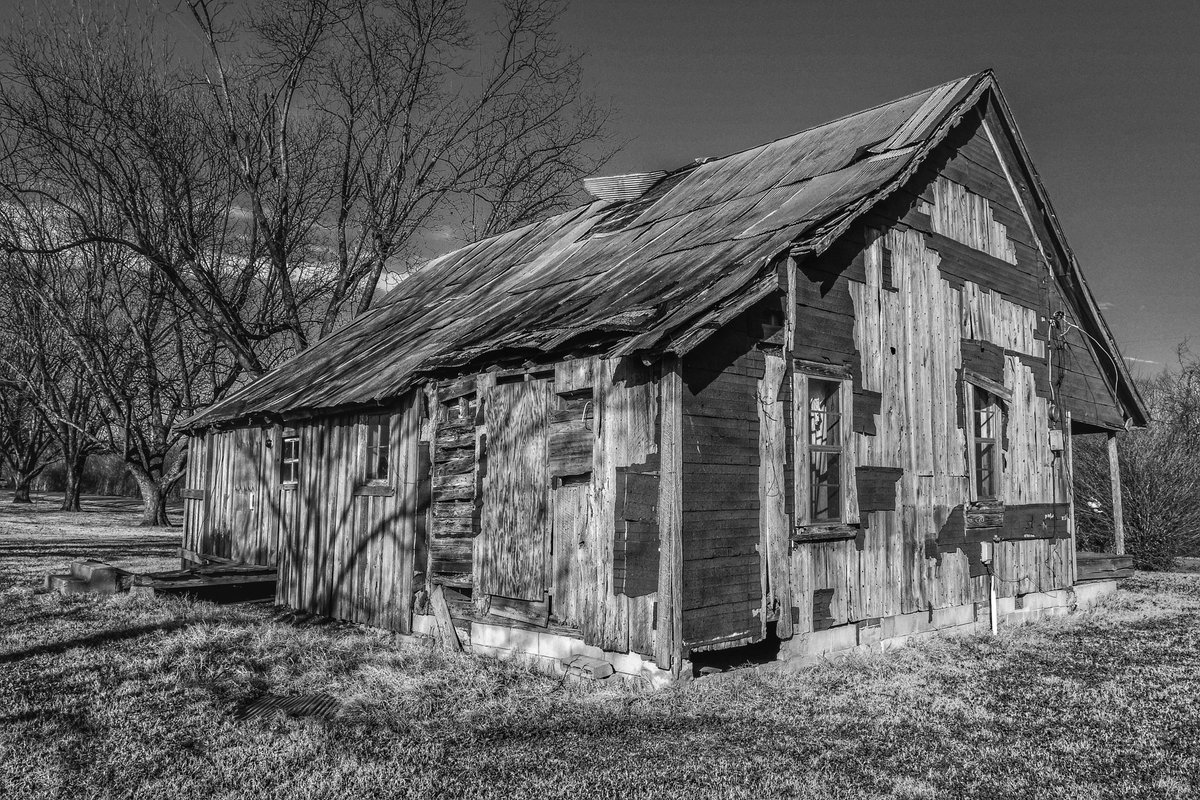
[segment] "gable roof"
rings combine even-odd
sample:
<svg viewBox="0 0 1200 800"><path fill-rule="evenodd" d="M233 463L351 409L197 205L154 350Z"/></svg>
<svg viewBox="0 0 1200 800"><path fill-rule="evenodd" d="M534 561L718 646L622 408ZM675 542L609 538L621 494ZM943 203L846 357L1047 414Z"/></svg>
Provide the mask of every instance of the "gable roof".
<svg viewBox="0 0 1200 800"><path fill-rule="evenodd" d="M998 91L990 70L937 86L757 147L669 173L635 201L599 201L493 236L434 259L392 290L378 305L278 368L183 423L188 429L260 419L291 419L394 402L423 376L466 370L473 366L577 354L686 353L733 316L778 288L775 261L795 248L816 254L826 249L858 216L907 180L931 151L988 90Z"/></svg>

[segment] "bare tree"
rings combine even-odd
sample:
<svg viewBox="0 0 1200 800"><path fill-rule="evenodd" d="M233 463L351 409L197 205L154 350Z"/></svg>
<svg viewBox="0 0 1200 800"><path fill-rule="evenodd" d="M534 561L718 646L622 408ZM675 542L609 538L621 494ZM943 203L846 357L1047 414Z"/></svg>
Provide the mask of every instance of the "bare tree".
<svg viewBox="0 0 1200 800"><path fill-rule="evenodd" d="M1147 427L1118 435L1118 457L1120 462L1123 515L1127 548L1140 568L1167 569L1176 556L1200 549L1200 362L1180 346L1178 370L1166 371L1155 377L1138 381L1152 419ZM1081 549L1111 550L1113 538L1112 498L1106 439L1102 434L1077 437L1074 454L1074 478Z"/></svg>
<svg viewBox="0 0 1200 800"><path fill-rule="evenodd" d="M44 419L65 469L65 483L62 511L79 511L82 476L89 456L107 449L102 408L68 338L44 308L37 294L27 283L27 277L37 272L21 265L25 257L10 257L0 262L0 279L7 289L0 297L0 370L24 395Z"/></svg>
<svg viewBox="0 0 1200 800"><path fill-rule="evenodd" d="M27 366L25 385L40 392L45 415L67 426L80 440L78 446L92 451L102 448L123 454L127 469L138 484L144 504L142 525L168 525L164 497L182 474L186 461L180 455L181 434L174 428L181 417L205 405L229 388L240 369L219 342L192 326L193 318L171 282L159 271L118 245L97 242L60 252L49 252L36 238L57 225L44 217L28 217L28 206L20 213L3 214L10 237L30 244L8 258L8 279L15 296L28 296L33 312L45 316L54 331L27 342L30 361L61 359L71 366L69 384L59 372L56 380L41 382L37 366ZM86 426L70 415L84 410L80 402L94 403L98 412ZM50 335L58 335L58 352L51 347Z"/></svg>
<svg viewBox="0 0 1200 800"><path fill-rule="evenodd" d="M71 17L47 17L4 39L0 51L5 70L0 79L0 188L10 209L25 209L27 218L55 221L35 239L10 237L0 242L10 252L53 254L97 245L114 246L156 270L172 288L198 326L223 345L245 371L255 375L264 369L265 342L287 329L274 321L277 308L265 300L258 263L237 252L245 215L237 205L235 184L220 148L210 142L202 94L192 90L168 48L154 45L153 28L137 23L136 9L128 8L129 19L104 17L80 5Z"/></svg>
<svg viewBox="0 0 1200 800"><path fill-rule="evenodd" d="M30 491L32 483L54 459L53 442L49 426L26 390L18 381L0 380L0 455L12 474L14 487L13 503L31 503Z"/></svg>
<svg viewBox="0 0 1200 800"><path fill-rule="evenodd" d="M96 243L120 246L161 273L199 327L225 347L252 376L370 306L386 270L406 268L418 258L431 229L457 228L465 241L569 205L579 177L593 171L604 157L606 116L581 88L579 58L557 46L553 31L561 6L548 0L502 0L493 26L473 26L461 0L262 0L240 5L188 0L182 8L206 45L203 60L182 57L172 44L182 19L131 5L124 19L79 5L67 16L47 16L3 40L0 50L0 199L17 206L53 206L54 217L70 222L44 246L49 253ZM0 247L28 250L28 243L7 240Z"/></svg>
<svg viewBox="0 0 1200 800"><path fill-rule="evenodd" d="M180 443L172 428L183 412L210 402L245 377L257 375L372 304L384 273L415 262L432 230L457 229L464 242L568 205L579 177L594 170L603 158L605 115L581 88L579 58L559 48L552 33L562 6L551 0L499 0L493 24L476 25L461 0L256 0L245 5L186 0L173 13L133 2L117 13L78 2L65 13L45 12L0 41L0 247L24 269L26 285L69 342L82 376L105 420L102 441L122 453L146 500L147 524L166 523L161 498L183 467L168 457ZM203 48L175 47L183 21L200 33ZM69 399L42 398L60 422L72 413Z"/></svg>
<svg viewBox="0 0 1200 800"><path fill-rule="evenodd" d="M370 306L385 269L411 260L429 227L457 216L468 238L487 235L566 206L572 198L579 178L595 170L603 159L606 115L581 89L579 57L558 48L553 31L562 4L545 0L505 0L492 29L474 30L461 0L263 0L240 14L211 0L188 0L188 7L208 46L207 77L222 127L210 138L223 142L278 284L299 349L308 344L301 311L291 287L292 275L316 262L329 277L318 334L327 335L349 312L360 313Z"/></svg>

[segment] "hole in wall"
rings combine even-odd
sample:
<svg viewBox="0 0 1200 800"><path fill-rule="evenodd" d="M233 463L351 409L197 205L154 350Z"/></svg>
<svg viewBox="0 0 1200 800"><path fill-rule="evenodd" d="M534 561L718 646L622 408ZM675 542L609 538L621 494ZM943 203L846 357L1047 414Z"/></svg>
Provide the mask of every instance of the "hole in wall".
<svg viewBox="0 0 1200 800"><path fill-rule="evenodd" d="M692 653L689 657L692 663L693 677L727 671L741 667L770 663L778 660L781 642L776 633L776 623L770 622L767 626L767 636L760 642L724 649Z"/></svg>

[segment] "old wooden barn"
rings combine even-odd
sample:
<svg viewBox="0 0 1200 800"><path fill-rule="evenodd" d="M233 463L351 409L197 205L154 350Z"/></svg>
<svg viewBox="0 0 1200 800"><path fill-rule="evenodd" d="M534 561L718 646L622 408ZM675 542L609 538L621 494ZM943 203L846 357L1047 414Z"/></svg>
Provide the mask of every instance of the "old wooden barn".
<svg viewBox="0 0 1200 800"><path fill-rule="evenodd" d="M940 629L975 629L1002 615L1069 610L1078 600L1070 474L1071 436L1145 424L1144 408L1062 231L993 75L984 71L755 148L663 173L592 180L593 203L459 249L431 262L349 326L191 420L184 545L192 551L279 567L279 604L403 632L428 630L443 607L476 652L605 658L626 674L678 672L694 654L779 637L784 656L893 641Z"/></svg>

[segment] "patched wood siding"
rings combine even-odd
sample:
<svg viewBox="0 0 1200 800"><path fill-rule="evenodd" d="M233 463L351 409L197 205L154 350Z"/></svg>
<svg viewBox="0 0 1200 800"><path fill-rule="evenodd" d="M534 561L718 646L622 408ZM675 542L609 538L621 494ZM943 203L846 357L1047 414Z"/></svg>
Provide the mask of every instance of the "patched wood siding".
<svg viewBox="0 0 1200 800"><path fill-rule="evenodd" d="M547 622L559 633L576 632L586 643L614 652L632 651L654 658L659 558L658 515L660 366L631 359L582 359L534 369L526 374L488 372L447 381L429 391L430 397L448 398L478 392L478 412L468 420L433 406L439 417L428 424L426 437L435 442L432 515L428 545L431 556L430 582L471 591L470 600L450 609L456 615L470 614L494 624L511 624L511 619L496 616L505 609L548 609ZM467 563L439 561L437 556L458 540L472 543ZM469 520L471 509L481 524L476 531ZM460 477L470 475L474 463L474 484Z"/></svg>
<svg viewBox="0 0 1200 800"><path fill-rule="evenodd" d="M1046 320L1054 307L1049 272L1034 256L1034 240L1003 177L964 159L965 151L984 161L978 122L966 122L976 135L960 132L941 161L941 174L927 172L908 187L905 202L889 204L896 218L875 215L876 226L853 232L821 260L799 271L797 356L851 366L858 396L880 396L872 426L856 419L856 465L899 479L871 488L870 508L862 511L867 525L855 539L792 545L796 631L987 600L987 583L978 539L965 530L964 509L971 499L962 400L964 370L1002 384L1012 397L1007 405L1002 496L1009 510L1004 519L1065 514L1067 498L1061 457L1050 450L1051 413L1049 405ZM995 567L1002 597L1071 585L1071 543L1053 518L1045 527L1022 526L1038 538L995 545ZM816 324L842 331L850 319L853 347L847 347L844 332L805 342L802 331Z"/></svg>

